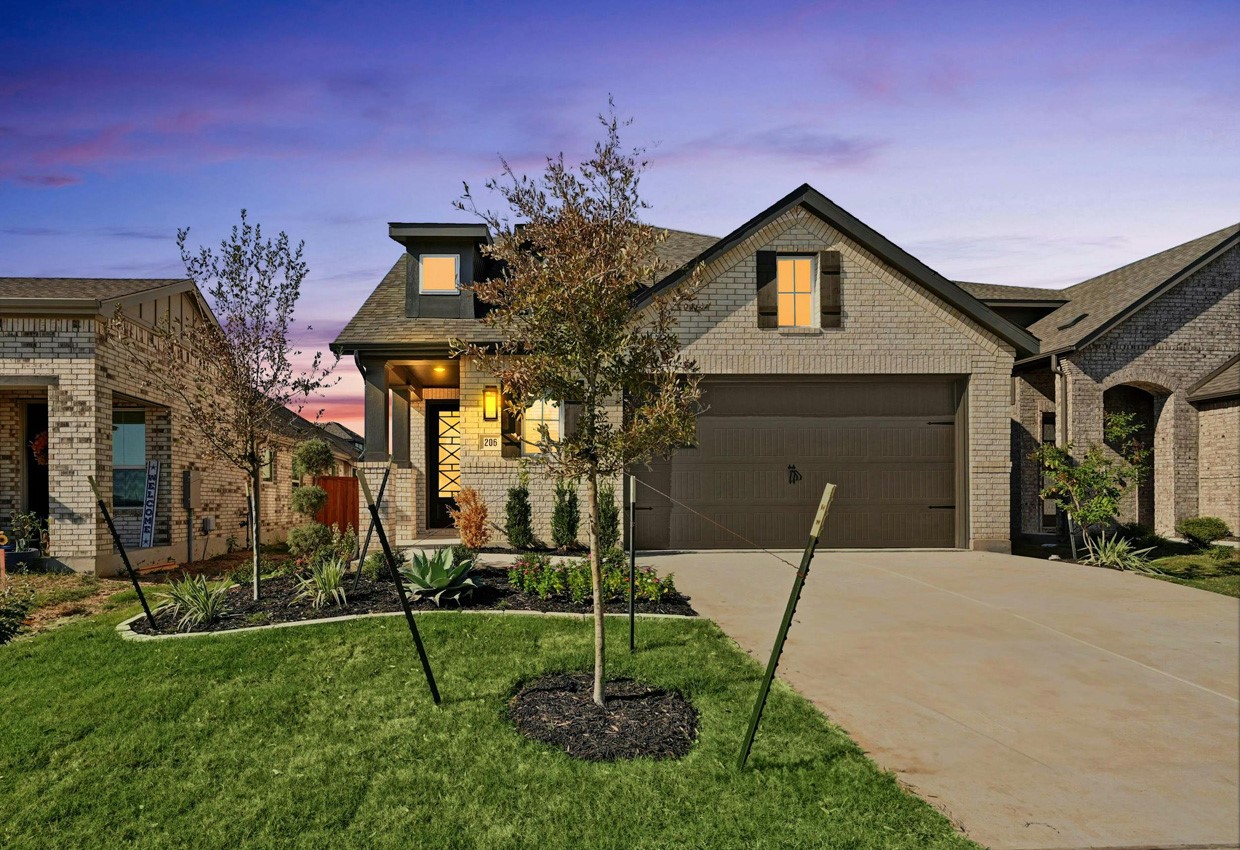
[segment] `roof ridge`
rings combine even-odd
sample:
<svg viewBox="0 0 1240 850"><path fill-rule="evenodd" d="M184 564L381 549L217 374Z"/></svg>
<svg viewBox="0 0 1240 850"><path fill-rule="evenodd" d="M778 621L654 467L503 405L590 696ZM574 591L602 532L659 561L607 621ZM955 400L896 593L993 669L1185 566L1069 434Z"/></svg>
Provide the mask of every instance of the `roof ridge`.
<svg viewBox="0 0 1240 850"><path fill-rule="evenodd" d="M1240 232L1240 221L1186 241L1103 272L1065 288L1063 291L1069 292L1104 277L1158 258L1187 247L1195 243L1218 237L1220 242L1234 234L1226 231ZM1192 259L1196 259L1201 255L1197 255Z"/></svg>

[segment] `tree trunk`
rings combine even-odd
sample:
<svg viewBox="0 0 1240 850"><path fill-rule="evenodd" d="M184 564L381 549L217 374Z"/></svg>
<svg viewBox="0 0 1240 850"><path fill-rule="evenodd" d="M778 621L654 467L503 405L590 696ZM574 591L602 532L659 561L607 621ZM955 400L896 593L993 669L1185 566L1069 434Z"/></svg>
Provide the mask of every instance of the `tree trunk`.
<svg viewBox="0 0 1240 850"><path fill-rule="evenodd" d="M260 556L262 535L261 530L261 513L260 494L261 474L259 466L255 465L251 467L250 483L251 497L250 502L251 524L252 560L253 565L252 578L252 594L255 601L259 599Z"/></svg>
<svg viewBox="0 0 1240 850"><path fill-rule="evenodd" d="M601 563L598 540L598 470L592 469L588 477L588 531L593 592L595 635L594 700L600 707L605 707L605 623Z"/></svg>

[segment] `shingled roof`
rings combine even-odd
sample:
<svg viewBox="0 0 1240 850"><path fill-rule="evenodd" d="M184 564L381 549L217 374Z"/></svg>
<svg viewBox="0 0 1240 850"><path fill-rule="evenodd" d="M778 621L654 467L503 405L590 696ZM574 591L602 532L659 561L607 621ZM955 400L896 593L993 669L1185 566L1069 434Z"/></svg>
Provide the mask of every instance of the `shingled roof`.
<svg viewBox="0 0 1240 850"><path fill-rule="evenodd" d="M1017 286L961 281L953 281L976 298L985 302L1003 302L1007 301L1018 302L1063 302L1069 300L1062 289Z"/></svg>
<svg viewBox="0 0 1240 850"><path fill-rule="evenodd" d="M1209 374L1188 390L1188 399L1194 402L1217 401L1236 397L1240 397L1240 354L1237 355Z"/></svg>
<svg viewBox="0 0 1240 850"><path fill-rule="evenodd" d="M479 327L479 319L421 318L413 320L406 316L406 287L410 254L406 252L401 255L333 342L333 350L348 352L363 347L412 345L467 337ZM655 252L668 270L678 269L717 241L716 237L668 229L666 238Z"/></svg>
<svg viewBox="0 0 1240 850"><path fill-rule="evenodd" d="M1240 242L1240 223L1222 229L1077 284L1061 291L1069 302L1030 326L1028 330L1041 340L1041 352L1045 354L1082 347L1177 284L1187 276Z"/></svg>
<svg viewBox="0 0 1240 850"><path fill-rule="evenodd" d="M100 303L126 298L166 287L190 284L188 279L81 278L29 277L0 277L0 300L88 302Z"/></svg>

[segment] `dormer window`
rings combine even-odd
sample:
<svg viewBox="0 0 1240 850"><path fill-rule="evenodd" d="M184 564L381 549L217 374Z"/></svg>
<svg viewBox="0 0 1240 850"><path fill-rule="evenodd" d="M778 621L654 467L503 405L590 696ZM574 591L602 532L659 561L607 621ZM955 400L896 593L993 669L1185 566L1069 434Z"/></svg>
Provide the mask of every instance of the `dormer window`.
<svg viewBox="0 0 1240 850"><path fill-rule="evenodd" d="M460 254L421 254L419 258L419 293L429 295L455 295L459 293L460 273Z"/></svg>

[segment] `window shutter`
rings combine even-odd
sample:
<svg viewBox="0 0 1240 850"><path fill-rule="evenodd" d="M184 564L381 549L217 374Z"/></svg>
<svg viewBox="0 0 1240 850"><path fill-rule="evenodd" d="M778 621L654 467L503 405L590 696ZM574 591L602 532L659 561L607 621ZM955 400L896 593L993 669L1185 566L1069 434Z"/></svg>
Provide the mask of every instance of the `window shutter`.
<svg viewBox="0 0 1240 850"><path fill-rule="evenodd" d="M563 425L562 438L575 434L579 427L579 423L582 411L582 404L577 402L564 402L561 406L563 413Z"/></svg>
<svg viewBox="0 0 1240 850"><path fill-rule="evenodd" d="M521 447L522 413L520 409L513 401L508 393L505 391L501 393L501 458L520 458L522 454Z"/></svg>
<svg viewBox="0 0 1240 850"><path fill-rule="evenodd" d="M842 310L840 282L841 278L841 255L839 251L823 251L819 256L821 315L821 328L838 328L842 326Z"/></svg>
<svg viewBox="0 0 1240 850"><path fill-rule="evenodd" d="M777 254L772 251L758 251L756 255L757 321L758 328L776 328L778 323Z"/></svg>

